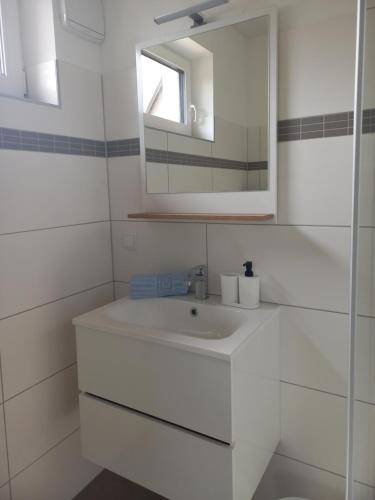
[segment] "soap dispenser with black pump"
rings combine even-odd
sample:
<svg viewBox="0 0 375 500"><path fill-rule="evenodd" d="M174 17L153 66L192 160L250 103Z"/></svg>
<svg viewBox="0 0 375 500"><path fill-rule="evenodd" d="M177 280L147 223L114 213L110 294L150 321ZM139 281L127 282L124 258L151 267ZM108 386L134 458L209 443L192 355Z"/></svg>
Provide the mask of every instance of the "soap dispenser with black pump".
<svg viewBox="0 0 375 500"><path fill-rule="evenodd" d="M254 275L253 266L252 261L246 261L242 266L246 268L244 276L239 276L239 300L240 304L251 309L259 307L260 285L260 280L259 276Z"/></svg>

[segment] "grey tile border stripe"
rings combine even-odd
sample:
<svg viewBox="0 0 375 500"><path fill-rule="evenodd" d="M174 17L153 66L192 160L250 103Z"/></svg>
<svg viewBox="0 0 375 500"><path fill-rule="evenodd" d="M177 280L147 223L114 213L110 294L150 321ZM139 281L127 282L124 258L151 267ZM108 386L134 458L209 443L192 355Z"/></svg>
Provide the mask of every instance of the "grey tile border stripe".
<svg viewBox="0 0 375 500"><path fill-rule="evenodd" d="M180 165L216 168L239 170L249 170L249 163L244 161L237 161L221 158L206 156L194 155L163 150L151 149L147 148L146 151L146 161L153 163L161 163L171 165ZM258 169L267 169L267 162L252 162L253 165L258 167Z"/></svg>
<svg viewBox="0 0 375 500"><path fill-rule="evenodd" d="M0 127L0 149L54 153L83 156L106 157L106 145L105 141L96 140L67 136L29 131Z"/></svg>
<svg viewBox="0 0 375 500"><path fill-rule="evenodd" d="M344 136L353 134L353 112L349 111L345 112L297 118L288 120L282 120L278 122L278 142L284 142L298 140ZM364 134L369 133L375 133L375 108L363 110L363 126L362 131Z"/></svg>
<svg viewBox="0 0 375 500"><path fill-rule="evenodd" d="M54 153L72 155L98 157L109 157L138 156L140 152L140 143L139 138L134 138L110 141L86 139L77 137L0 127L0 149ZM278 121L278 142L283 142L299 140L353 135L353 111L311 116ZM191 165L244 170L266 169L265 162L245 162L216 158L155 150L149 149L147 153L147 161L161 163L171 163L179 165ZM363 110L363 134L375 133L375 108Z"/></svg>
<svg viewBox="0 0 375 500"><path fill-rule="evenodd" d="M138 156L140 153L140 143L139 138L131 138L127 139L107 141L106 146L107 144L107 157L135 156Z"/></svg>

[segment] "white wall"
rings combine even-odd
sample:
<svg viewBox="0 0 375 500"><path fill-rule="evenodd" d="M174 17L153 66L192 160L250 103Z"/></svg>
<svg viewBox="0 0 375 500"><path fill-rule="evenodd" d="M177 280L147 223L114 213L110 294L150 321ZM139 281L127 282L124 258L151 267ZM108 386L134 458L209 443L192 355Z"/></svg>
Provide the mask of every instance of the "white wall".
<svg viewBox="0 0 375 500"><path fill-rule="evenodd" d="M352 136L279 143L278 224L262 224L246 225L139 222L126 220L126 213L139 210L139 157L112 158L109 162L116 290L119 296L125 293L130 274L143 271L161 271L183 269L200 261L208 261L210 293L219 293L219 273L224 270L240 271L243 261L252 258L257 271L262 277L262 299L282 304L282 440L278 451L256 495L256 500L273 500L287 496L300 496L318 500L343 500L345 487L346 399L348 308ZM286 1L280 0L279 71L279 119L283 119L353 110L353 74L355 39L355 0ZM126 2L118 0L105 0L108 36L103 48L106 118L110 140L138 136L134 55L134 44L187 28L190 21L182 20L160 28L153 25L152 16L187 5L185 1ZM374 284L372 271L374 231L373 204L363 203L362 220L366 226L361 233L361 313L366 315L359 337L361 341L358 386L360 402L356 406L360 423L356 452L356 479L364 484L356 484L357 500L372 499L375 482L373 458L375 421L372 393L374 368L372 355L374 304L371 290ZM362 184L368 193L366 200L373 200L373 177L375 153L374 134L366 137L367 168L362 173ZM210 17L227 15L231 9L239 11L252 5L264 6L266 2L242 2L233 0L230 5L210 13ZM137 249L130 252L121 246L125 233L137 234ZM186 255L196 255L191 262L186 260ZM206 231L206 237L198 236Z"/></svg>
<svg viewBox="0 0 375 500"><path fill-rule="evenodd" d="M75 341L71 320L75 316L112 300L113 295L108 189L105 158L0 149L0 455L0 499L7 499L10 489L12 500L70 500L99 472L99 468L83 460L80 453ZM56 27L58 33L57 56L60 60L61 109L0 97L0 126L104 141L104 131L100 66L100 47L82 41Z"/></svg>

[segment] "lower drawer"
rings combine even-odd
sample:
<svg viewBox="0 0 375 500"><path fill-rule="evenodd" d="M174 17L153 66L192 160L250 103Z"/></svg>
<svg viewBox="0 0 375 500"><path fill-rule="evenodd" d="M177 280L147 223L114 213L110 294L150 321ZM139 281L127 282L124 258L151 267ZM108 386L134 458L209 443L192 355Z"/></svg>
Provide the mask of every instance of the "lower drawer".
<svg viewBox="0 0 375 500"><path fill-rule="evenodd" d="M80 405L82 445L83 456L88 459L171 500L229 500L233 499L232 472L232 447L192 433L155 419L85 394L80 394Z"/></svg>

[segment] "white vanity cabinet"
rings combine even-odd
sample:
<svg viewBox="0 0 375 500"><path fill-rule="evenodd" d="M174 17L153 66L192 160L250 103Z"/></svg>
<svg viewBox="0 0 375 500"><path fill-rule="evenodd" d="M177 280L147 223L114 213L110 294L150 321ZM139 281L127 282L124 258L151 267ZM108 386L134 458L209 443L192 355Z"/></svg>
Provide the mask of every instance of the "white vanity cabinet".
<svg viewBox="0 0 375 500"><path fill-rule="evenodd" d="M173 500L250 500L280 439L279 350L279 319L277 306L263 306L257 311L241 311L216 304L198 305L201 315L215 316L216 311L233 316L234 331L220 338L207 338L170 331L128 324L119 317L111 314L117 303L113 303L76 319L82 449L85 458ZM168 299L160 302L159 307L175 303L189 311L192 303ZM125 311L131 301L122 299L116 307Z"/></svg>

